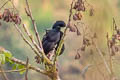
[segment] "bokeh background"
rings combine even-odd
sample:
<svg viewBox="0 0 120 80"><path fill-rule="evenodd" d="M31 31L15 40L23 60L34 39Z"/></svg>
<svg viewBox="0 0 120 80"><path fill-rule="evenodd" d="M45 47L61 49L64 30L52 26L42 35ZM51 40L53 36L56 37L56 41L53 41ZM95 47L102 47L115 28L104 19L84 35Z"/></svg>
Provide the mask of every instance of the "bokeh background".
<svg viewBox="0 0 120 80"><path fill-rule="evenodd" d="M103 51L107 52L106 37L107 31L110 35L112 31L111 29L113 16L116 20L116 24L120 25L120 0L87 0L87 2L93 6L94 10L94 16L90 17L87 10L83 15L83 20L85 24L89 26L92 31L97 33L98 37L98 42L99 48ZM97 63L102 62L101 58L100 57L97 53L93 53L92 57L87 50L84 54L83 53L80 60L75 60L74 58L76 54L76 50L80 47L81 43L81 36L77 37L76 33L70 32L68 32L66 37L65 44L66 48L64 54L59 57L59 64L58 62L60 73L60 77L64 80L81 80L81 73L80 73L83 68L89 64L93 64ZM34 17L36 21L38 30L41 37L41 39L45 32L45 29L50 29L53 24L56 20L63 20L67 23L69 12L70 5L72 0L28 0ZM12 52L15 57L22 60L26 60L28 56L30 60L30 63L39 67L42 67L35 63L34 55L32 50L25 43L17 32L15 28L12 24L0 21L2 24L0 27L0 46L1 46L8 50ZM99 67L94 66L88 69L87 73L86 74L86 80L104 80L103 75L102 77L100 73L99 74L98 67L102 74L104 72L105 80L109 80L107 71L106 70L103 63L97 66ZM26 15L24 10L25 6L25 0L13 0L14 3L18 10L21 17L22 17L23 21L27 26L28 30L29 28L31 32L34 36L32 25L30 20ZM40 74L33 71L29 71L29 80L49 80L45 76ZM113 62L114 64L114 72L117 79L120 80L120 64L118 59L117 61ZM10 79L11 80L24 80L24 76L19 74L20 73L9 73L11 74L7 74ZM8 0L0 0L0 6L1 6ZM11 3L7 3L9 4L3 8L6 8L11 7ZM119 54L117 54L117 58L119 59ZM8 65L7 68L9 68L10 69Z"/></svg>

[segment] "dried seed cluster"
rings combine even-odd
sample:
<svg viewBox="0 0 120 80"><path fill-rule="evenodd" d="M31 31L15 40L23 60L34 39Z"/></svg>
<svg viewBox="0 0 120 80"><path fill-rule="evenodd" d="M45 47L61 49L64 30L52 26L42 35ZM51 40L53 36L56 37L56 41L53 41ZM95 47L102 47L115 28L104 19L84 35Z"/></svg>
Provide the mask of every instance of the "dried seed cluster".
<svg viewBox="0 0 120 80"><path fill-rule="evenodd" d="M76 12L73 16L73 20L77 21L75 20L81 20L82 19L82 15L81 12L84 12L86 8L85 9L84 1L82 0L78 0L77 3L76 1L73 7L73 8Z"/></svg>
<svg viewBox="0 0 120 80"><path fill-rule="evenodd" d="M120 34L116 33L117 34L112 35L112 38L108 40L108 45L111 51L111 56L112 56L116 55L114 54L120 51L120 43L119 45L120 39Z"/></svg>
<svg viewBox="0 0 120 80"><path fill-rule="evenodd" d="M3 21L10 22L14 22L15 24L19 24L20 26L21 22L21 19L18 14L15 14L8 9L4 9L4 10L3 14L0 14L0 19L3 19Z"/></svg>
<svg viewBox="0 0 120 80"><path fill-rule="evenodd" d="M85 11L84 1L82 0L79 0L75 1L72 7L72 11L73 10L76 12L72 14L72 17L73 21L80 21L82 18L82 14L81 13ZM68 23L70 24L68 25L71 32L77 32L77 35L80 35L80 33L78 29L76 24L71 25L73 24L72 23Z"/></svg>
<svg viewBox="0 0 120 80"><path fill-rule="evenodd" d="M86 11L87 7L86 9L86 4L88 4L88 3L82 0L76 0L73 5L72 8L72 21L73 19L74 23L69 23L68 25L71 32L77 32L77 35L80 35L80 31L79 31L76 23L74 22L80 22L81 21L83 16L82 17L82 13ZM94 11L92 6L89 4L90 9L89 12L90 13L89 16L93 16L93 11Z"/></svg>
<svg viewBox="0 0 120 80"><path fill-rule="evenodd" d="M90 33L87 35L83 35L83 37L82 46L78 49L77 50L77 54L75 55L75 59L80 59L81 55L81 54L85 52L86 48L91 47L95 46L94 45L94 44L93 40L98 38L97 37L96 33L92 34L94 35L88 35L91 33L87 31L84 33L88 33L86 32ZM94 50L90 49L90 54L94 53L93 52L93 51Z"/></svg>
<svg viewBox="0 0 120 80"><path fill-rule="evenodd" d="M108 47L109 47L111 52L111 56L113 56L118 52L120 52L120 30L117 26L114 19L113 18L113 23L114 27L113 25L113 31L114 31L111 38L108 37L108 33L107 36L107 37Z"/></svg>
<svg viewBox="0 0 120 80"><path fill-rule="evenodd" d="M83 0L77 0L79 1L75 2L75 4L73 8L74 9L76 9L78 11L85 11L85 8Z"/></svg>
<svg viewBox="0 0 120 80"><path fill-rule="evenodd" d="M81 20L82 19L82 15L79 11L79 13L75 13L73 16L73 20L77 21L75 20Z"/></svg>

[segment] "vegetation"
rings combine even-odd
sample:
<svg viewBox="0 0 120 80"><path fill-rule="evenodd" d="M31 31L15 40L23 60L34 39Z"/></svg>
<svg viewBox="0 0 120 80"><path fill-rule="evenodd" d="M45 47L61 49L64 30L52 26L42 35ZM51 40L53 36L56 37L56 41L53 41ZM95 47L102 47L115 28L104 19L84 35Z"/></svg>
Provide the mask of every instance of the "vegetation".
<svg viewBox="0 0 120 80"><path fill-rule="evenodd" d="M43 24L47 24L45 18L40 15L46 13L47 16L52 16L50 11L49 15L46 10L47 8L43 6L43 10L41 9L39 10L44 12L42 13L41 11L41 14L37 16L33 15L34 11L32 13L32 7L29 3L28 0L25 0L24 11L24 13L20 11L15 3L15 1L9 0L0 6L0 28L3 28L0 32L3 36L0 41L6 40L8 40L2 44L7 44L3 47L0 47L0 73L2 74L0 79L7 80L11 79L14 80L21 80L21 78L17 78L22 75L23 80L29 80L32 74L29 74L30 70L37 72L36 76L39 72L40 74L45 75L45 80L47 79L46 76L50 78L48 79L54 80L61 80L63 79L68 80L71 78L65 78L64 74L66 74L74 76L74 73L76 78L72 78L70 79L88 80L118 80L120 79L119 70L115 63L115 60L120 61L116 59L119 58L120 48L120 30L117 24L116 23L115 18L113 18L109 15L104 16L105 20L110 16L111 21L113 21L110 25L106 23L102 22L100 24L101 27L103 24L107 26L112 26L112 31L108 30L107 29L105 34L101 33L100 29L96 30L90 26L97 23L96 20L100 18L99 20L101 20L101 15L97 16L95 16L99 14L96 12L95 14L96 7L94 7L94 1L92 5L88 1L84 0L72 0L70 5L69 8L69 14L66 14L68 18L66 19L68 19L66 27L63 31L64 33L57 49L55 52L54 57L53 55L51 60L45 54L42 45L41 41L42 37L41 33L44 31L44 27L40 27L35 23L40 20L36 17L40 16L41 20L43 20ZM22 38L25 43L20 42L30 47L30 49L26 48L25 50L21 48L22 51L17 51L18 46L16 45L12 46L11 49L9 47L14 44L20 44L16 41L12 39L10 43L8 38L15 39L13 35L9 35L9 31L14 31L12 32L20 35L16 37ZM59 62L59 55L64 42L67 46L72 46L74 47L65 48L67 49L64 55L60 56L60 57L64 63ZM66 62L69 62L66 64L71 65L67 70L67 65L62 68L63 72L62 73L59 69L59 65L60 66ZM48 9L49 7L52 12L52 9L49 4L47 0L44 0L43 4L47 3ZM78 34L77 35L78 40L76 40L69 37L73 37L74 33ZM16 78L11 76L16 74L12 72L18 72L20 75ZM39 80L43 78L41 77L39 78L35 78L35 80ZM93 23L90 18L93 18L95 22ZM16 28L17 32L16 32L12 29ZM42 22L40 25L38 22L39 26L42 26ZM69 45L72 41L73 45ZM10 73L8 77L6 73ZM86 25L88 24L89 21L91 25ZM6 32L6 35L1 33ZM70 50L75 48L75 51ZM72 55L72 58L67 58ZM49 20L48 22L49 24L46 26L50 25ZM56 1L52 0L50 1L54 2ZM77 44L76 43L80 45L76 46L75 45ZM73 65L77 62L77 65ZM91 75L95 75L92 78ZM36 13L38 12L34 9ZM8 37L3 37L5 36L10 36ZM11 50L8 51L7 48ZM24 59L20 57L22 57L23 55ZM8 65L10 67L5 67ZM21 7L22 9L23 11L23 7ZM73 61L75 60L76 60L74 63ZM27 53L28 55L24 54ZM68 70L69 72L65 71ZM30 79L33 80L34 78ZM60 2L63 3L63 1ZM46 18L49 19L49 17ZM50 21L52 20L51 18ZM70 53L72 54L67 54ZM29 77L27 76L30 75Z"/></svg>

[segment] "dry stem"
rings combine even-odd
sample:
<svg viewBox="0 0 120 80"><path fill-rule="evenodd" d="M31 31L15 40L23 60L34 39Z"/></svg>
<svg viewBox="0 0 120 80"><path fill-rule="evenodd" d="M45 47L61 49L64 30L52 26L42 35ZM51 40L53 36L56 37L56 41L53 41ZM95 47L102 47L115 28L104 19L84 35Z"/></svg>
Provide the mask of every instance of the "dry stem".
<svg viewBox="0 0 120 80"><path fill-rule="evenodd" d="M38 52L33 46L25 37L22 32L16 24L14 25L18 32L26 43L28 44L35 53L36 55L40 57L39 53Z"/></svg>
<svg viewBox="0 0 120 80"><path fill-rule="evenodd" d="M107 62L103 55L101 51L98 47L96 43L94 41L94 45L97 51L101 57L104 63L107 70L110 75L111 75L112 72L111 71L108 64L107 63Z"/></svg>
<svg viewBox="0 0 120 80"><path fill-rule="evenodd" d="M40 48L43 49L42 46L41 39L40 41L39 33L38 33L36 24L34 19L33 18L30 7L29 8L28 0L26 0L26 7L27 5L26 13L28 9L28 13L27 13L29 16L32 22L34 28L35 34L37 38L39 45Z"/></svg>
<svg viewBox="0 0 120 80"><path fill-rule="evenodd" d="M3 67L2 69L2 65L0 65L0 69L3 76L5 80L9 80L6 74L5 73Z"/></svg>
<svg viewBox="0 0 120 80"><path fill-rule="evenodd" d="M27 64L29 65L29 69L33 70L40 73L47 75L47 71L41 69L37 67L31 65L31 64ZM13 57L14 58L11 58L12 61L18 64L20 64L26 66L26 62L20 60Z"/></svg>

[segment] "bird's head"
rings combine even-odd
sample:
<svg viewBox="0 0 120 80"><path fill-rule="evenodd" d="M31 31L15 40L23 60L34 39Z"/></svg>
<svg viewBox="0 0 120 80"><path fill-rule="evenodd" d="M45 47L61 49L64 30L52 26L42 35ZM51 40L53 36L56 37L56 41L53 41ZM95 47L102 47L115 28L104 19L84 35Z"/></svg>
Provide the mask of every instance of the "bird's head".
<svg viewBox="0 0 120 80"><path fill-rule="evenodd" d="M64 21L56 21L52 28L53 29L59 29L59 31L61 27L65 27L66 25Z"/></svg>

